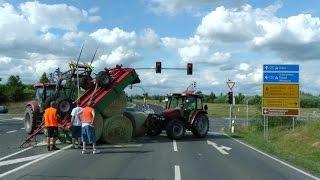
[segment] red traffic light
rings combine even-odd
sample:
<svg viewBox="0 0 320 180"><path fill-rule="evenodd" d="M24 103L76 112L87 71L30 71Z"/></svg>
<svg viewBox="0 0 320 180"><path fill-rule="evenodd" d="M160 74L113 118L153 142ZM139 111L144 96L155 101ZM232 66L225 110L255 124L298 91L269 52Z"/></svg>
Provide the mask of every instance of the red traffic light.
<svg viewBox="0 0 320 180"><path fill-rule="evenodd" d="M192 75L193 68L193 64L191 63L187 63L187 75Z"/></svg>
<svg viewBox="0 0 320 180"><path fill-rule="evenodd" d="M156 62L156 73L161 73L161 62Z"/></svg>
<svg viewBox="0 0 320 180"><path fill-rule="evenodd" d="M233 104L233 92L228 92L228 102L229 104Z"/></svg>

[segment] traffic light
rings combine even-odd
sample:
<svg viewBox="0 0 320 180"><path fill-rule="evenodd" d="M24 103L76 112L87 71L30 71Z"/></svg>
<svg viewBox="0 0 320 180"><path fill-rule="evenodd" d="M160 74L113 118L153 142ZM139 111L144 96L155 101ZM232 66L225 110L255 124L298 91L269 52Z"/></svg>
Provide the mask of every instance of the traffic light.
<svg viewBox="0 0 320 180"><path fill-rule="evenodd" d="M193 68L193 64L191 63L187 63L187 75L192 75Z"/></svg>
<svg viewBox="0 0 320 180"><path fill-rule="evenodd" d="M229 104L233 104L233 92L228 92L228 102Z"/></svg>
<svg viewBox="0 0 320 180"><path fill-rule="evenodd" d="M156 62L156 73L161 73L161 62Z"/></svg>
<svg viewBox="0 0 320 180"><path fill-rule="evenodd" d="M193 88L196 88L196 82L194 80L193 84Z"/></svg>

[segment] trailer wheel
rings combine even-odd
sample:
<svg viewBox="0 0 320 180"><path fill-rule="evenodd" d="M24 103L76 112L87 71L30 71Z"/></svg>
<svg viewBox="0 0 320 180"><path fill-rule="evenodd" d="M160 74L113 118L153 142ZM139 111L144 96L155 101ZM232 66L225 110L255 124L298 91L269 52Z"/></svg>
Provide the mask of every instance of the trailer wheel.
<svg viewBox="0 0 320 180"><path fill-rule="evenodd" d="M174 119L174 120L169 121L166 129L167 134L170 139L178 140L179 139L183 138L185 134L186 130L185 126L183 122L184 121L182 121L178 119Z"/></svg>
<svg viewBox="0 0 320 180"><path fill-rule="evenodd" d="M73 104L71 99L69 98L62 97L58 98L56 102L57 106L57 110L58 114L62 117L66 117L65 116L70 114L73 108Z"/></svg>
<svg viewBox="0 0 320 180"><path fill-rule="evenodd" d="M85 90L87 90L94 86L92 79L93 80L91 76L87 75L84 76L80 78L80 82L79 83L81 88Z"/></svg>
<svg viewBox="0 0 320 180"><path fill-rule="evenodd" d="M24 117L24 126L27 133L27 134L31 134L35 129L36 122L34 113L31 107L29 106L27 106L25 110Z"/></svg>
<svg viewBox="0 0 320 180"><path fill-rule="evenodd" d="M107 88L110 83L111 83L112 79L110 75L107 71L101 71L97 74L96 79L96 81L98 85L104 88Z"/></svg>
<svg viewBox="0 0 320 180"><path fill-rule="evenodd" d="M209 121L207 115L203 114L199 114L201 115L196 116L195 122L193 124L192 130L191 130L194 136L200 138L202 138L206 136L208 132L209 128Z"/></svg>

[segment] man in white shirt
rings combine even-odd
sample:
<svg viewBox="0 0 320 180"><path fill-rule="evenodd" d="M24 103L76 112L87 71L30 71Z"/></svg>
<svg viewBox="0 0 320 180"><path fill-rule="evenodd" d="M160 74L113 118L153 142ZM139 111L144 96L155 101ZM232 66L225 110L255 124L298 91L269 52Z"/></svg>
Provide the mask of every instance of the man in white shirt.
<svg viewBox="0 0 320 180"><path fill-rule="evenodd" d="M72 147L70 147L74 149L77 148L82 148L80 147L81 143L81 128L82 124L80 119L79 119L77 115L82 109L82 107L80 107L80 103L79 99L76 103L77 105L78 106L74 108L71 113L72 118L71 119L71 124L72 126L70 128L72 135ZM76 138L78 143L76 147L75 140L76 140Z"/></svg>

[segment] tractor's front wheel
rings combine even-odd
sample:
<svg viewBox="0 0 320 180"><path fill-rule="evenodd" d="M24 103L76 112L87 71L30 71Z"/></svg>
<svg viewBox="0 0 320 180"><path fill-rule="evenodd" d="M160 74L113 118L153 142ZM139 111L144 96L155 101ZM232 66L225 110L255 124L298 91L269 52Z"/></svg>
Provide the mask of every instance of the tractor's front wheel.
<svg viewBox="0 0 320 180"><path fill-rule="evenodd" d="M183 122L184 121L182 121L178 119L174 119L174 120L169 121L166 128L166 132L169 138L172 139L177 140L183 138L185 134L186 130L185 126Z"/></svg>
<svg viewBox="0 0 320 180"><path fill-rule="evenodd" d="M162 130L162 125L160 121L154 120L153 119L151 120L147 123L147 135L152 136L157 136L161 134Z"/></svg>
<svg viewBox="0 0 320 180"><path fill-rule="evenodd" d="M34 113L31 107L29 106L27 106L24 113L24 126L27 133L28 134L30 134L35 130L36 122Z"/></svg>
<svg viewBox="0 0 320 180"><path fill-rule="evenodd" d="M208 132L209 128L209 122L208 118L206 114L201 114L197 116L196 117L195 122L193 124L192 131L193 135L199 138L202 138L206 136Z"/></svg>

